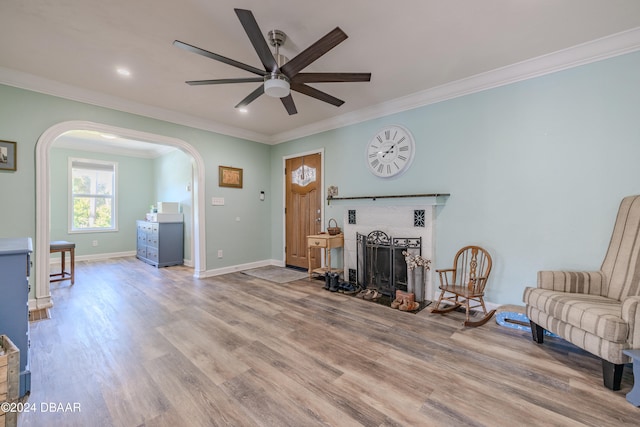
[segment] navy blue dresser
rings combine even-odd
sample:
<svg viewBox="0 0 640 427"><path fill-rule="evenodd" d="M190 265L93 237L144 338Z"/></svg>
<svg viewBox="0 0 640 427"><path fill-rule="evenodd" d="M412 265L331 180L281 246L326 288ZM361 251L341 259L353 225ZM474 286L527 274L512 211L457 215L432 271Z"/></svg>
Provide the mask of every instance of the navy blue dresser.
<svg viewBox="0 0 640 427"><path fill-rule="evenodd" d="M7 335L14 344L20 351L20 398L29 392L31 387L31 374L29 368L29 329L28 312L29 278L31 265L32 242L31 238L0 238L0 334Z"/></svg>

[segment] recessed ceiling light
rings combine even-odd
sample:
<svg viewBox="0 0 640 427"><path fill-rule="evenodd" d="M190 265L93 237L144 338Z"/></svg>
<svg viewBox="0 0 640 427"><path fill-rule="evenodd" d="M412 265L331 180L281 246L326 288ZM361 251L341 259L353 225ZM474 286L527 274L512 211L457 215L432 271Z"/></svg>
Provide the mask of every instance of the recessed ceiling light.
<svg viewBox="0 0 640 427"><path fill-rule="evenodd" d="M128 69L120 67L116 70L119 75L127 77L131 76L131 72Z"/></svg>
<svg viewBox="0 0 640 427"><path fill-rule="evenodd" d="M239 108L239 112L242 113L247 113L248 111L248 109L246 108Z"/></svg>

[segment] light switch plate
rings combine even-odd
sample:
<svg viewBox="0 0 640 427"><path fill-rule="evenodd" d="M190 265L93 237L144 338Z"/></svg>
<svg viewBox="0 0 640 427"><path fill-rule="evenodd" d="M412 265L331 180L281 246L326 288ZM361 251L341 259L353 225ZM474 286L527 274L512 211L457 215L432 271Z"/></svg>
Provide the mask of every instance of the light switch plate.
<svg viewBox="0 0 640 427"><path fill-rule="evenodd" d="M225 203L224 198L220 197L212 197L212 199L211 204L214 206L223 206Z"/></svg>

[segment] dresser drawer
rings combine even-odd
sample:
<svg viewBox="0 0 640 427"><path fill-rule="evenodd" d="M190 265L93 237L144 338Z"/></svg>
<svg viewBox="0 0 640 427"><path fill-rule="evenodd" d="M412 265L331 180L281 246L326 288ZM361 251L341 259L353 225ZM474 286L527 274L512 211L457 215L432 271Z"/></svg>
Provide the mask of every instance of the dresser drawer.
<svg viewBox="0 0 640 427"><path fill-rule="evenodd" d="M157 248L149 247L148 245L146 252L146 258L153 262L158 262L158 252Z"/></svg>
<svg viewBox="0 0 640 427"><path fill-rule="evenodd" d="M147 240L147 234L141 231L138 231L137 236L138 245L145 245Z"/></svg>
<svg viewBox="0 0 640 427"><path fill-rule="evenodd" d="M158 248L159 243L159 238L157 234L148 234L146 242L147 246L151 247Z"/></svg>
<svg viewBox="0 0 640 427"><path fill-rule="evenodd" d="M139 257L146 258L147 254L147 250L146 246L138 246L137 249L137 256Z"/></svg>
<svg viewBox="0 0 640 427"><path fill-rule="evenodd" d="M138 221L137 228L139 232L141 232L146 233L151 232L152 228L151 224L147 222L142 221Z"/></svg>
<svg viewBox="0 0 640 427"><path fill-rule="evenodd" d="M315 247L322 248L326 248L328 240L323 238L317 238L309 237L308 240L308 247L312 247L311 248Z"/></svg>

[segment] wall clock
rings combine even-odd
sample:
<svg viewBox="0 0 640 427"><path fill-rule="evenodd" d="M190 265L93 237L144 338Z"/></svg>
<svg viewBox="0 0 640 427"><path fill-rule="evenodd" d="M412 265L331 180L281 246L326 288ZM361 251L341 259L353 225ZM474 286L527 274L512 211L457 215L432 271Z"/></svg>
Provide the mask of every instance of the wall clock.
<svg viewBox="0 0 640 427"><path fill-rule="evenodd" d="M415 145L413 137L407 128L397 125L388 125L381 129L368 143L365 154L367 166L370 172L379 177L384 178L389 178L398 176L406 171L410 166L413 160L415 152Z"/></svg>

